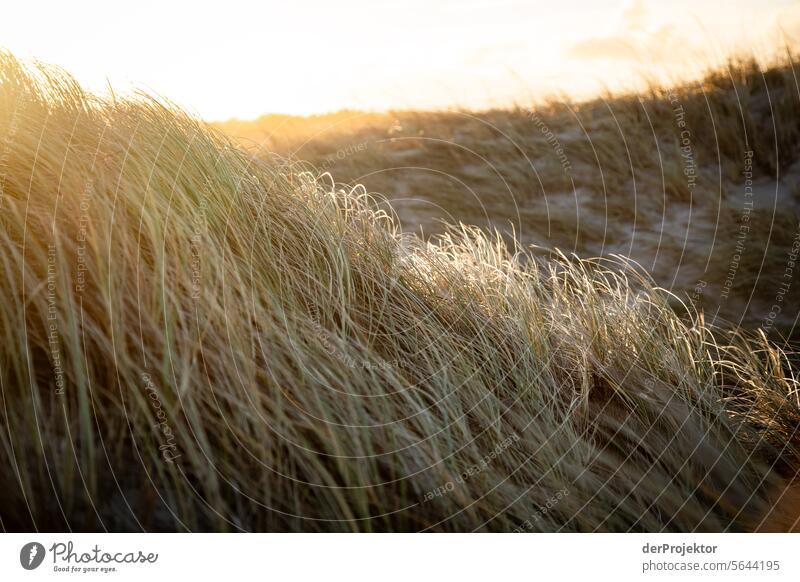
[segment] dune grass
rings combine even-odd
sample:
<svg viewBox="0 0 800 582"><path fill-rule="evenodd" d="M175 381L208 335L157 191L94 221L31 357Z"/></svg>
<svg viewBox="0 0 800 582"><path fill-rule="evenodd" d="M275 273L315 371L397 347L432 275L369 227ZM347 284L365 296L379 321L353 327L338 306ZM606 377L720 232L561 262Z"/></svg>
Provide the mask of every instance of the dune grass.
<svg viewBox="0 0 800 582"><path fill-rule="evenodd" d="M328 531L730 531L789 528L795 519L779 502L798 472L798 383L784 353L764 338L716 332L690 307L676 312L668 294L623 258L591 260L565 256L544 260L494 234L461 224L428 241L406 233L363 188L338 186L279 157L255 157L170 104L144 97L103 99L87 94L65 73L48 67L25 67L5 53L0 64L0 290L0 389L3 398L0 419L0 519L5 530Z"/></svg>

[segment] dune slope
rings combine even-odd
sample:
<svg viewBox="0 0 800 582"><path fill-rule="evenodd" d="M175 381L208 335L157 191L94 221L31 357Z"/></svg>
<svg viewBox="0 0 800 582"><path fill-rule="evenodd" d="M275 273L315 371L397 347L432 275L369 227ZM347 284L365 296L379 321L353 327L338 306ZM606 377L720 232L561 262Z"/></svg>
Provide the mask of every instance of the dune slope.
<svg viewBox="0 0 800 582"><path fill-rule="evenodd" d="M360 188L338 187L278 158L255 158L172 105L147 98L102 100L83 91L66 74L48 67L27 68L5 54L0 63L0 290L0 390L3 394L0 421L0 523L6 529L97 530L509 531L748 530L772 526L772 508L797 472L798 385L783 353L764 339L714 332L695 311L675 312L666 294L624 260L536 259L495 236L461 225L430 242L408 235Z"/></svg>

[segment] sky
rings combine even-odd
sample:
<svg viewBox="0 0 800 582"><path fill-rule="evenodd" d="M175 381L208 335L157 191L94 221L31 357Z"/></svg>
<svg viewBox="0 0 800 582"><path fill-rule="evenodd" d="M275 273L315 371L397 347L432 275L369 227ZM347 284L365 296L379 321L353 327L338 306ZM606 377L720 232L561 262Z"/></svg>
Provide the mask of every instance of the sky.
<svg viewBox="0 0 800 582"><path fill-rule="evenodd" d="M36 59L63 67L89 89L103 93L109 85L122 94L135 88L164 96L207 120L252 119L266 113L314 114L344 109L484 107L523 103L553 95L587 97L603 89L634 89L646 76L677 78L699 74L705 66L736 50L764 58L786 39L800 45L800 3L796 0L676 0L672 1L512 0L306 0L250 3L237 0L206 2L58 2L19 1L5 4L0 22L0 45L22 59Z"/></svg>

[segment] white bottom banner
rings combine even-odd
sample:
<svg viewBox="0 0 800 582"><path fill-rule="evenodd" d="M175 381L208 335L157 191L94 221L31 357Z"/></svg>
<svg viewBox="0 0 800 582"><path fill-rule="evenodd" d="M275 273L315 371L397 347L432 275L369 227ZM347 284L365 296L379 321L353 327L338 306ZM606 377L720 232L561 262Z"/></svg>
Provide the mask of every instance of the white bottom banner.
<svg viewBox="0 0 800 582"><path fill-rule="evenodd" d="M787 534L358 534L0 534L0 580L165 580L193 574L205 580L221 575L231 580L415 581L420 580L577 580L580 575L590 580L757 580L800 580L798 551L800 536Z"/></svg>

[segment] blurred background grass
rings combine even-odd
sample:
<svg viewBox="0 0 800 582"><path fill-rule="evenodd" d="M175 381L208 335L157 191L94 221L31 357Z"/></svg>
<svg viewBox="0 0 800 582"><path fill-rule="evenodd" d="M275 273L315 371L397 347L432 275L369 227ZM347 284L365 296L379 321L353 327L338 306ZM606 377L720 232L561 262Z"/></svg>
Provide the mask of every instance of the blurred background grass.
<svg viewBox="0 0 800 582"><path fill-rule="evenodd" d="M800 206L800 98L796 57L790 50L768 67L746 58L731 59L725 67L710 70L700 81L669 85L653 82L644 94L608 94L586 102L554 101L529 109L521 107L483 111L396 111L380 113L349 111L311 116L266 115L253 121L227 121L216 125L249 149L267 157L272 151L305 162L316 174L330 173L335 181L364 184L367 190L385 196L406 230L429 235L441 232L445 223L461 222L497 229L546 254L555 248L584 257L623 254L638 262L681 301L692 300L705 311L709 322L764 330L776 340L796 340L800 283L795 282L791 262L800 241L798 210Z"/></svg>

